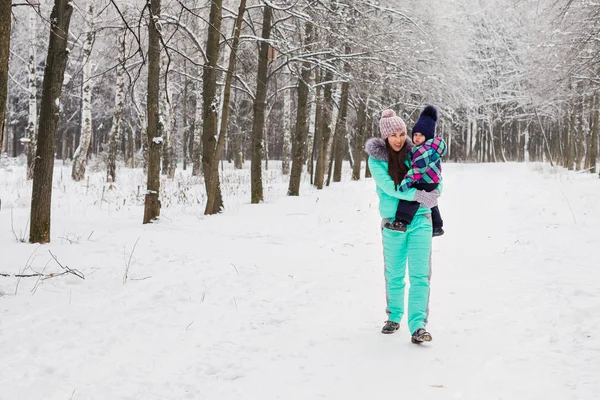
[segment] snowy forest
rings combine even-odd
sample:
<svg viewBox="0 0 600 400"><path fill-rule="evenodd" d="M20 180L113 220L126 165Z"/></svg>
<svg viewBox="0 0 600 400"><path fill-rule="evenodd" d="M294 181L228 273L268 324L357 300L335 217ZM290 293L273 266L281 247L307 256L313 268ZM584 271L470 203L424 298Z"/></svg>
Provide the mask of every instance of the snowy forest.
<svg viewBox="0 0 600 400"><path fill-rule="evenodd" d="M206 187L205 214L216 214L224 208L218 172L225 162L237 169L250 162L251 203L263 201L263 170L269 168L269 160L279 160L282 173L289 176L288 196L299 195L301 177L306 175L318 190L342 179L342 163L350 162L353 181L365 174L364 140L378 134L378 119L383 109L394 108L410 127L425 104L434 104L441 110L438 134L448 142L448 161L467 162L541 161L575 170L597 172L600 95L600 6L594 1L520 0L508 1L344 1L252 2L157 0L21 0L1 0L0 13L0 142L3 157L23 159L27 166L27 179L33 179L32 221L49 220L53 166L46 154L70 166L73 181L84 181L89 168L106 170L106 182L117 182L123 168L143 168L147 176L144 223L160 215L160 182L174 177L177 169L188 170ZM31 242L49 241L47 229L32 222Z"/></svg>
<svg viewBox="0 0 600 400"><path fill-rule="evenodd" d="M0 400L317 400L413 399L424 400L598 400L600 391L599 149L600 111L600 0L0 0ZM409 220L402 220L401 203L413 208Z"/></svg>

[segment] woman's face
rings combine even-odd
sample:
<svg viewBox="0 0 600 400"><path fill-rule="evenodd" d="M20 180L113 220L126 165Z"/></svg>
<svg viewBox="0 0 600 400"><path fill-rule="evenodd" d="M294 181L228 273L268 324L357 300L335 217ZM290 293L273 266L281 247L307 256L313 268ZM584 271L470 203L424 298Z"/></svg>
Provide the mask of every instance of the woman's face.
<svg viewBox="0 0 600 400"><path fill-rule="evenodd" d="M401 150L405 143L406 139L406 132L405 132L399 131L401 132L395 132L390 134L387 139L390 146L393 150L397 152Z"/></svg>

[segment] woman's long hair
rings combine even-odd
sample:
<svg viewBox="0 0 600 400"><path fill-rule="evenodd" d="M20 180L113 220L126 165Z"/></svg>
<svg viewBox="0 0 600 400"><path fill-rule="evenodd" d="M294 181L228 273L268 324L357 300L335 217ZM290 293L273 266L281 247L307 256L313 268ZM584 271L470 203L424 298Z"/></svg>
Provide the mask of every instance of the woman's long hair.
<svg viewBox="0 0 600 400"><path fill-rule="evenodd" d="M396 188L402 181L409 169L405 162L409 156L409 151L408 138L405 142L403 146L399 152L394 151L386 138L385 142L388 155L388 173L392 178L395 184Z"/></svg>

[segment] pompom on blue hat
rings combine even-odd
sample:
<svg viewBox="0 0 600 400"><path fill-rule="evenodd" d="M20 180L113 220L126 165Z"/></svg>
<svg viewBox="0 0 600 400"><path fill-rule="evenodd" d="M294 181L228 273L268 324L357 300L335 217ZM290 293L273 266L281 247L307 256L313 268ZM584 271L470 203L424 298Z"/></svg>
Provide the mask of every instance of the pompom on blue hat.
<svg viewBox="0 0 600 400"><path fill-rule="evenodd" d="M424 108L419 117L419 118L412 129L412 134L419 132L425 136L426 140L433 139L435 135L435 131L436 123L438 119L438 114L437 109L433 106L429 105Z"/></svg>

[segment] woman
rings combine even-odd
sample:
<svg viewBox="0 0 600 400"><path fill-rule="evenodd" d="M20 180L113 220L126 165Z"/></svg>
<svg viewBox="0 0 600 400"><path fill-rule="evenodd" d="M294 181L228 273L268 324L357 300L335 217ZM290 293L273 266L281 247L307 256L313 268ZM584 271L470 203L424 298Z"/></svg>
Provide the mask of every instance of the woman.
<svg viewBox="0 0 600 400"><path fill-rule="evenodd" d="M426 328L428 314L429 286L431 271L432 228L430 208L436 206L439 193L435 191L429 193L413 189L402 192L397 191L398 186L410 168L410 150L413 144L407 140L405 122L391 110L385 110L380 120L381 139L373 138L366 142L366 150L369 155L368 165L376 184L376 190L380 201L379 209L382 220L382 234L383 240L388 320L381 331L385 334L390 334L398 330L401 319L404 313L404 298L405 278L407 263L410 286L408 301L408 326L412 334L411 341L416 344L433 340ZM395 217L399 199L418 202L420 206L411 224L407 226L406 232L383 229L384 225Z"/></svg>

